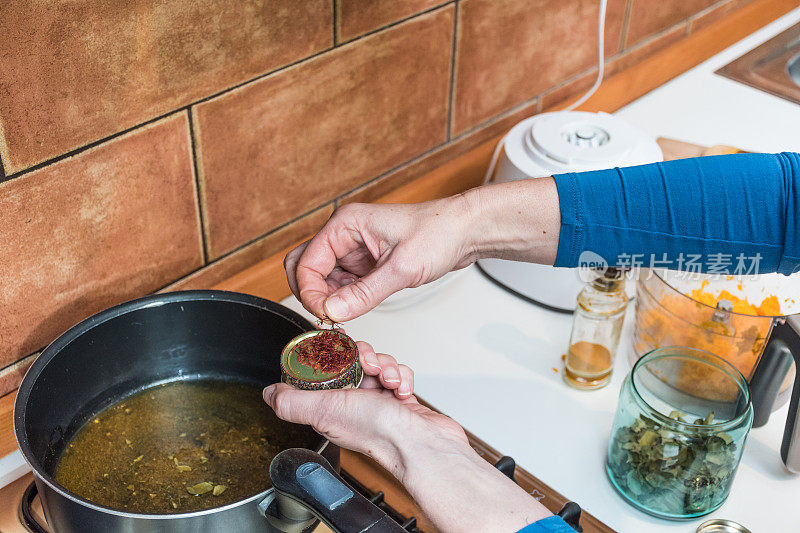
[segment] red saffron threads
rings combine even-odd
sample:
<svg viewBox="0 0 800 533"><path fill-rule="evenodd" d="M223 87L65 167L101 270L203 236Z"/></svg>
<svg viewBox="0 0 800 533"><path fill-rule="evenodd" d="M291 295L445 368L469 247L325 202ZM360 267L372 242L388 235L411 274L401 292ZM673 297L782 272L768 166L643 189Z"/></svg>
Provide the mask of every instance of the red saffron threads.
<svg viewBox="0 0 800 533"><path fill-rule="evenodd" d="M317 329L322 329L325 325L331 329L335 329L340 324L326 317L324 318L318 318L316 321Z"/></svg>
<svg viewBox="0 0 800 533"><path fill-rule="evenodd" d="M343 336L332 330L326 330L300 342L297 346L297 358L299 362L314 369L314 373L320 372L325 373L338 373L352 363L352 352L350 347Z"/></svg>

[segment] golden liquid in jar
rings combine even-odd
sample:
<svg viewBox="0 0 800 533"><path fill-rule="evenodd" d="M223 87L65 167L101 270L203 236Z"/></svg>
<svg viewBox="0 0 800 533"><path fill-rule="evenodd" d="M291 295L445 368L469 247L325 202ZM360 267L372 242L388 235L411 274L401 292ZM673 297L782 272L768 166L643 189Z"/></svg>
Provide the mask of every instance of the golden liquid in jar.
<svg viewBox="0 0 800 533"><path fill-rule="evenodd" d="M570 345L565 360L564 382L575 388L587 390L601 388L609 382L613 367L613 357L610 351L602 345L585 341L581 341Z"/></svg>

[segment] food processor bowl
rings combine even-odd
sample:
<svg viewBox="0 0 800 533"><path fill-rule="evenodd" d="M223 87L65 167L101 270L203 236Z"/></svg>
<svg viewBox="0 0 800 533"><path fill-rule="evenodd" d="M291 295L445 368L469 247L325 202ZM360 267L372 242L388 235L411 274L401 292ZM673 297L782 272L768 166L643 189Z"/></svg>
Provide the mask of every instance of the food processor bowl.
<svg viewBox="0 0 800 533"><path fill-rule="evenodd" d="M753 378L755 370L764 351L776 320L794 312L795 302L788 296L787 285L796 281L781 275L769 275L751 279L653 270L643 271L637 284L635 320L632 348L629 353L631 365L644 355L655 349L668 346L684 346L704 350L722 358L734 366L749 381ZM724 396L727 392L721 383L715 383L712 376L688 373L681 378L686 387L701 387ZM782 380L772 411L788 402L795 370L794 364Z"/></svg>

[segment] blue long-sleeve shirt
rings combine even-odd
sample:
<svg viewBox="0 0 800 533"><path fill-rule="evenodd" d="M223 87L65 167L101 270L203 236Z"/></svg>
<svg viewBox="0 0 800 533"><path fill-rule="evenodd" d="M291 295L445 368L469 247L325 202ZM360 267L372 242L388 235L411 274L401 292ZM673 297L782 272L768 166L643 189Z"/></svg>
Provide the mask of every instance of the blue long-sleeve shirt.
<svg viewBox="0 0 800 533"><path fill-rule="evenodd" d="M555 176L561 211L561 224L556 266L579 267L582 254L588 251L600 255L608 264L668 268L730 274L746 274L770 272L792 273L800 269L800 153L782 153L778 154L739 154L688 159L631 167L580 173L568 173Z"/></svg>

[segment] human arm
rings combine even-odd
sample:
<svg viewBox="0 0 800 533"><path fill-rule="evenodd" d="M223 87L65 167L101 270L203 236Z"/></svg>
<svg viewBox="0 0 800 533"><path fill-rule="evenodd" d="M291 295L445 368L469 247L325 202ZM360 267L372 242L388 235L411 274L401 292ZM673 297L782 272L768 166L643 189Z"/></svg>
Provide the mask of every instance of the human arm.
<svg viewBox="0 0 800 533"><path fill-rule="evenodd" d="M681 268L681 258L698 255L707 259L713 254L758 258L758 272L793 272L800 263L800 154L744 154L688 159L627 168L568 174L480 187L454 197L421 204L384 206L357 204L336 212L314 240L287 255L286 268L293 291L311 312L340 321L358 317L401 288L418 286L482 257L495 257L569 267L578 266L581 252L594 251L611 264L618 264L622 256L662 259L674 268ZM348 302L342 313L334 313L325 306L334 296Z"/></svg>
<svg viewBox="0 0 800 533"><path fill-rule="evenodd" d="M301 391L284 384L276 384L265 389L263 397L281 419L308 425L337 445L366 454L398 478L437 528L442 531L503 531L511 533L551 515L545 507L484 460L470 447L463 429L454 421L421 405L413 396L400 399L384 388L381 372L365 379L360 389L352 390ZM392 357L383 355L381 367L396 365ZM370 345L359 343L359 352L372 351ZM569 531L569 529L548 529L544 531Z"/></svg>
<svg viewBox="0 0 800 533"><path fill-rule="evenodd" d="M488 186L490 192L479 196L471 191L448 198L415 204L349 204L338 208L323 228L311 239L290 252L284 262L290 288L303 305L316 316L342 322L364 314L393 293L407 287L416 287L435 280L449 272L467 266L482 256L488 255L553 264L557 250L559 219L557 191L552 178ZM484 218L487 200L498 210L518 213L509 220ZM537 228L532 234L528 228Z"/></svg>

